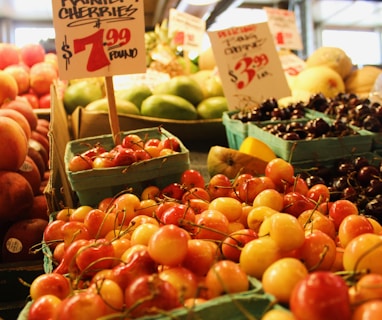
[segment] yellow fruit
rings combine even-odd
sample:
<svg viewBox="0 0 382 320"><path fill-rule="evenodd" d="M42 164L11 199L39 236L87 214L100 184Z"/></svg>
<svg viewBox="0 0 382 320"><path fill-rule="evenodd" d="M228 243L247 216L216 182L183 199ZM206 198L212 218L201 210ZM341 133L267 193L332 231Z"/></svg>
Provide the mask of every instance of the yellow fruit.
<svg viewBox="0 0 382 320"><path fill-rule="evenodd" d="M200 119L212 119L221 118L224 112L229 110L228 109L228 105L227 100L225 97L221 96L217 96L213 97L210 97L203 100L197 105L196 110Z"/></svg>
<svg viewBox="0 0 382 320"><path fill-rule="evenodd" d="M166 94L153 94L147 98L142 102L141 109L141 114L144 116L180 120L193 120L197 119L197 115L196 108L187 100L181 97L176 95Z"/></svg>
<svg viewBox="0 0 382 320"><path fill-rule="evenodd" d="M297 75L293 85L293 96L297 95L304 96L305 94L310 96L312 94L320 93L324 94L328 98L334 98L337 94L345 92L345 85L343 80L339 74L331 68L327 66L322 65L308 68L303 70Z"/></svg>
<svg viewBox="0 0 382 320"><path fill-rule="evenodd" d="M183 98L187 100L195 106L204 99L203 92L201 86L190 76L183 75L179 76L176 76L167 81L163 82L156 86L153 90L153 94L168 94L178 96Z"/></svg>
<svg viewBox="0 0 382 320"><path fill-rule="evenodd" d="M312 68L310 67L320 66L324 65L329 67L335 71L340 75L342 79L345 79L350 73L353 67L352 62L350 58L342 49L335 47L325 47L325 46L317 49L309 56L306 62L306 68Z"/></svg>
<svg viewBox="0 0 382 320"><path fill-rule="evenodd" d="M354 93L360 95L368 95L373 88L375 82L379 75L382 74L382 69L374 66L365 66L355 70L346 78L345 82L345 86L346 92L350 93Z"/></svg>
<svg viewBox="0 0 382 320"><path fill-rule="evenodd" d="M241 144L239 148L239 151L245 153L263 160L267 162L268 162L273 159L277 157L276 156L272 149L265 143L253 137L246 137Z"/></svg>
<svg viewBox="0 0 382 320"><path fill-rule="evenodd" d="M198 61L200 71L201 70L211 70L215 68L216 67L216 63L212 48L213 47L210 47L200 53Z"/></svg>
<svg viewBox="0 0 382 320"><path fill-rule="evenodd" d="M207 168L210 176L212 176L219 173L224 174L231 179L235 178L238 174L245 173L249 173L255 175L260 175L264 174L266 166L268 162L258 158L242 152L229 148L221 146L212 146L209 151L207 157Z"/></svg>

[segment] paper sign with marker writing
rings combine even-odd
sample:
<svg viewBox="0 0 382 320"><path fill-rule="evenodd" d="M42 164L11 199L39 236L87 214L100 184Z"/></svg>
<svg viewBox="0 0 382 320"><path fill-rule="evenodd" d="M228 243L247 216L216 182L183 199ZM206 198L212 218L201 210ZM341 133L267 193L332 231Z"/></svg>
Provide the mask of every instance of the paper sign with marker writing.
<svg viewBox="0 0 382 320"><path fill-rule="evenodd" d="M279 50L279 55L281 62L283 68L286 73L291 76L295 76L305 69L306 63L306 62L296 55L288 50Z"/></svg>
<svg viewBox="0 0 382 320"><path fill-rule="evenodd" d="M224 92L229 104L229 109L234 110L247 108L259 104L264 100L268 98L274 98L278 99L283 97L290 96L290 90L271 34L267 22L263 23L234 27L227 29L208 32L211 42L213 51L223 86Z"/></svg>
<svg viewBox="0 0 382 320"><path fill-rule="evenodd" d="M64 0L52 0L53 14L53 20L56 37L56 51L58 59L60 79L68 79L103 76L110 76L121 74L141 73L146 71L144 34L145 30L143 0L94 0L86 1Z"/></svg>
<svg viewBox="0 0 382 320"><path fill-rule="evenodd" d="M173 38L174 43L182 47L184 51L189 51L200 52L202 44L204 34L206 29L206 25L205 21L199 18L189 14L182 12L180 12L175 9L170 9L169 16L169 33Z"/></svg>
<svg viewBox="0 0 382 320"><path fill-rule="evenodd" d="M302 50L303 47L301 37L297 27L295 16L294 12L289 10L273 8L269 7L263 7L267 15L269 27L273 36L274 36L275 42L278 47L283 48L294 50Z"/></svg>

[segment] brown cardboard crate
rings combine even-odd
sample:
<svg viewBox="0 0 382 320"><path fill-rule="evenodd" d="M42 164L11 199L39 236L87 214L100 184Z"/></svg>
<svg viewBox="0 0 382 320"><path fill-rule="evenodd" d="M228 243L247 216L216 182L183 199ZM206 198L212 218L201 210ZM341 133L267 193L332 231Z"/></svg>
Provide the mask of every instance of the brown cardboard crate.
<svg viewBox="0 0 382 320"><path fill-rule="evenodd" d="M122 115L118 115L120 130L125 131L141 129L161 126L179 138L186 145L191 145L205 143L221 144L226 145L227 141L224 127L221 119L191 120L177 120L165 119L135 115ZM91 112L81 107L77 107L71 116L71 125L73 136L76 139L106 134L110 134L111 130L109 122L109 117L107 112Z"/></svg>

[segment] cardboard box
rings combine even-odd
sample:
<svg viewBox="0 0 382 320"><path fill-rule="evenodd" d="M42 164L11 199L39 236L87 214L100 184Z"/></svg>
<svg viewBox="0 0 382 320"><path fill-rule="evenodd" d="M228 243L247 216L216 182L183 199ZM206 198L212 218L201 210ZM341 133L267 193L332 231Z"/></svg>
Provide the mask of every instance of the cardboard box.
<svg viewBox="0 0 382 320"><path fill-rule="evenodd" d="M49 156L50 162L50 175L48 183L44 191L44 194L47 200L49 212L53 212L58 211L64 207L69 207L73 208L76 201L76 194L71 190L69 182L66 176L64 158L66 144L71 140L70 129L67 115L62 102L58 97L56 85L51 85L51 99L50 122L49 138L50 146L50 152Z"/></svg>

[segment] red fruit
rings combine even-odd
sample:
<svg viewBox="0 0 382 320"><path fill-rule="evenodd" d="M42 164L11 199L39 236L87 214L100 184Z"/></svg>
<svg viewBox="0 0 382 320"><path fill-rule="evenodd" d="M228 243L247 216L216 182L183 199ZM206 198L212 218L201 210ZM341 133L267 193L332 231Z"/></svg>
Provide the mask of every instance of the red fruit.
<svg viewBox="0 0 382 320"><path fill-rule="evenodd" d="M43 46L39 44L29 44L22 46L20 49L20 55L21 61L27 65L29 67L30 67L37 63L44 61L45 57L45 50Z"/></svg>
<svg viewBox="0 0 382 320"><path fill-rule="evenodd" d="M351 308L348 287L344 280L338 275L331 272L320 271L309 274L295 286L292 292L290 300L290 309L297 320L339 320L351 320Z"/></svg>
<svg viewBox="0 0 382 320"><path fill-rule="evenodd" d="M28 140L31 136L31 131L29 123L25 116L20 112L16 110L5 108L1 108L0 111L0 116L3 116L8 117L16 121L20 126L23 130Z"/></svg>
<svg viewBox="0 0 382 320"><path fill-rule="evenodd" d="M24 115L24 116L27 120L32 131L36 128L38 120L37 116L34 112L32 107L26 98L18 97L16 99L3 104L2 108L6 108L13 109L19 112Z"/></svg>
<svg viewBox="0 0 382 320"><path fill-rule="evenodd" d="M283 203L284 208L283 208L282 212L288 213L296 217L297 217L303 212L307 210L312 209L315 207L315 203L307 197L297 192L290 192L284 195L284 205Z"/></svg>
<svg viewBox="0 0 382 320"><path fill-rule="evenodd" d="M10 65L3 70L12 76L13 76L17 83L18 87L18 95L25 93L29 90L30 84L30 78L29 73L23 66L19 65Z"/></svg>
<svg viewBox="0 0 382 320"><path fill-rule="evenodd" d="M30 86L33 91L39 96L45 95L50 93L50 88L53 82L58 79L58 75L56 70L51 63L44 62L40 62L33 65L30 70Z"/></svg>
<svg viewBox="0 0 382 320"><path fill-rule="evenodd" d="M20 51L18 47L16 45L9 43L0 43L0 70L2 70L8 66L18 64L20 61L20 54L19 56Z"/></svg>
<svg viewBox="0 0 382 320"><path fill-rule="evenodd" d="M19 173L7 171L0 171L0 203L2 204L0 207L0 222L15 221L19 220L22 218L26 211L30 210L33 204L33 199L34 197L32 188L27 180L21 175Z"/></svg>
<svg viewBox="0 0 382 320"><path fill-rule="evenodd" d="M32 159L28 156L27 155L23 164L22 164L17 172L23 176L28 181L32 188L34 196L40 194L41 176L39 170L37 166Z"/></svg>
<svg viewBox="0 0 382 320"><path fill-rule="evenodd" d="M178 299L178 292L176 288L168 282L161 279L156 275L145 275L137 278L130 284L125 291L125 298L126 308L128 309L137 304L136 308L132 309L130 314L134 317L140 317L146 315L155 314L159 311L156 310L171 310L180 306L180 302Z"/></svg>
<svg viewBox="0 0 382 320"><path fill-rule="evenodd" d="M18 88L16 80L10 75L4 71L0 69L0 88L1 86L0 95L0 106L2 107L3 104L7 102L11 101L15 99L18 93Z"/></svg>

